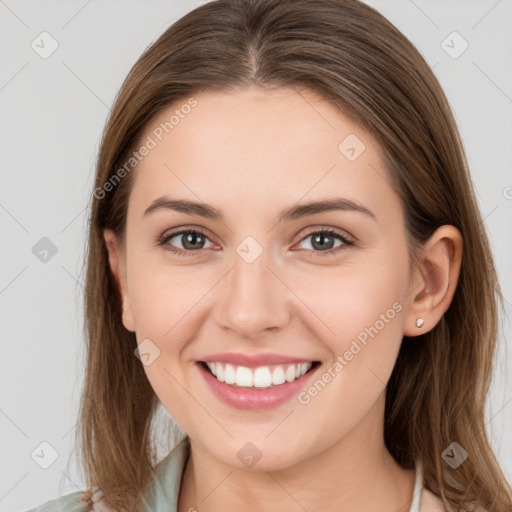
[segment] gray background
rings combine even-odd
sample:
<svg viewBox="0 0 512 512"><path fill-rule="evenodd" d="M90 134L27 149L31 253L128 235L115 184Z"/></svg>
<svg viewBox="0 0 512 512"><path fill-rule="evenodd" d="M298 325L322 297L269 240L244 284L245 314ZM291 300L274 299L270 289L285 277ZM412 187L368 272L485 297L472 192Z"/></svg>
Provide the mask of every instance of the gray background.
<svg viewBox="0 0 512 512"><path fill-rule="evenodd" d="M0 360L0 510L25 510L57 496L83 489L75 456L70 459L83 374L82 305L82 262L88 201L100 137L109 109L125 76L140 54L175 20L202 3L198 1L30 1L0 0L1 71L0 76L1 169L0 212L1 231L0 302L1 355ZM512 384L507 370L512 358L504 343L511 335L512 262L512 115L511 0L454 1L392 0L367 2L378 9L412 40L433 68L450 101L462 135L485 224L491 240L508 311L503 317L497 368L488 406L488 431L508 480L512 480ZM58 43L57 51L44 60L31 46L33 41L41 46L39 35L46 30ZM41 442L48 442L59 454L49 469L43 469L30 454L41 452ZM44 263L31 250L45 236L58 251ZM464 40L449 35L456 30L470 46L458 58L452 58L463 49ZM50 48L50 39L46 39L45 50Z"/></svg>

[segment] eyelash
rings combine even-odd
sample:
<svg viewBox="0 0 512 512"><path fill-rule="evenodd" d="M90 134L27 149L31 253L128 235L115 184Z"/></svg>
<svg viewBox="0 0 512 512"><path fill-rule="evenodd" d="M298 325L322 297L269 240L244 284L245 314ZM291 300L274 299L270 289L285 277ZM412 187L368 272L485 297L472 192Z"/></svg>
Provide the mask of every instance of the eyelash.
<svg viewBox="0 0 512 512"><path fill-rule="evenodd" d="M200 234L204 237L209 240L205 233L197 229L184 229L168 234L162 235L157 242L157 245L162 246L166 250L179 256L195 256L195 254L201 250L195 250L195 251L179 249L172 246L166 242L178 235L193 234ZM312 235L321 234L327 234L342 241L343 245L324 251L312 251L318 256L330 256L344 249L342 248L354 245L354 242L332 228L322 228L324 229L315 230L308 233L298 242L301 242Z"/></svg>

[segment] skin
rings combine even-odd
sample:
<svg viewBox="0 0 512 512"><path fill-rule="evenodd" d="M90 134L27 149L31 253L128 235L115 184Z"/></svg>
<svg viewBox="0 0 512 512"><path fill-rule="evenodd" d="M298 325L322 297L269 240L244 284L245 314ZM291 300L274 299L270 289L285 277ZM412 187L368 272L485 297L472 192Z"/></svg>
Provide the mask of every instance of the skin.
<svg viewBox="0 0 512 512"><path fill-rule="evenodd" d="M415 471L402 469L389 454L383 442L385 390L404 335L415 337L433 328L451 303L460 268L462 241L459 231L451 225L439 228L421 249L421 267L412 269L407 252L403 210L373 138L326 101L309 90L251 88L228 94L205 92L195 95L198 105L139 163L128 205L126 246L120 245L111 231L104 231L112 269L124 300L123 324L136 335L139 344L148 337L161 353L144 371L166 410L191 438L192 453L183 475L177 510L221 511L337 511L341 510L393 512L408 510L412 496ZM274 353L298 356L321 361L320 376L366 327L372 326L397 300L403 308L306 406L293 399L274 409L242 411L221 403L206 385L195 362L217 352ZM341 196L371 209L376 219L355 211L333 211L277 223L278 211L294 204ZM143 217L144 210L160 195L203 202L223 211L225 222L163 209ZM161 235L185 226L201 230L207 238L186 256L175 255L155 243ZM336 237L329 247L339 250L327 257L313 242L311 232L328 227L350 235L356 243L345 247ZM337 147L352 132L367 146L357 159L350 162ZM249 264L235 250L248 235L255 239L264 252ZM236 454L249 441L263 454L254 467L246 468ZM147 135L179 106L174 104L151 123ZM179 234L166 243L184 250L185 237ZM425 320L421 328L415 327L418 316Z"/></svg>

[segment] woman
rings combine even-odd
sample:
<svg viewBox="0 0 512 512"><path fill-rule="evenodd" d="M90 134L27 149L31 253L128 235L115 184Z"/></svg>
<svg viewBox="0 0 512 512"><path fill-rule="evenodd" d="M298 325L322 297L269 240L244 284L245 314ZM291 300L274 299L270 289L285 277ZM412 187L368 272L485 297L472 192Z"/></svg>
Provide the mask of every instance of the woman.
<svg viewBox="0 0 512 512"><path fill-rule="evenodd" d="M193 10L168 29L137 61L119 93L101 143L91 207L86 286L88 364L81 406L81 450L89 489L54 500L36 510L198 510L361 510L368 511L470 510L505 511L512 507L511 492L485 435L484 410L496 341L500 289L456 125L446 99L432 71L412 44L378 12L357 0L239 1L217 0ZM160 403L187 435L159 464L150 426Z"/></svg>

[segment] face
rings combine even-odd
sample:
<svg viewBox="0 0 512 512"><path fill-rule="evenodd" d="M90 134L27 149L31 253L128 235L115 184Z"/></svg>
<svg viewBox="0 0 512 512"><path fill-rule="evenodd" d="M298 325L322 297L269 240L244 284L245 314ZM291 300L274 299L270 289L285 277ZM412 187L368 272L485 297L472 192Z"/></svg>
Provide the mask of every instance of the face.
<svg viewBox="0 0 512 512"><path fill-rule="evenodd" d="M195 108L184 108L169 134L159 129L181 105L173 105L152 122L143 140L149 136L156 144L138 165L128 207L125 248L111 247L111 261L117 250L120 285L124 299L123 324L135 333L148 379L165 409L199 447L221 462L240 468L249 467L251 455L261 470L283 469L335 446L359 432L381 426L384 410L384 392L401 344L412 287L402 208L373 138L314 92L288 89L269 90L253 87L230 94L206 92L195 95ZM331 201L331 208L307 206L322 201ZM199 203L197 208L185 206L187 202Z"/></svg>

